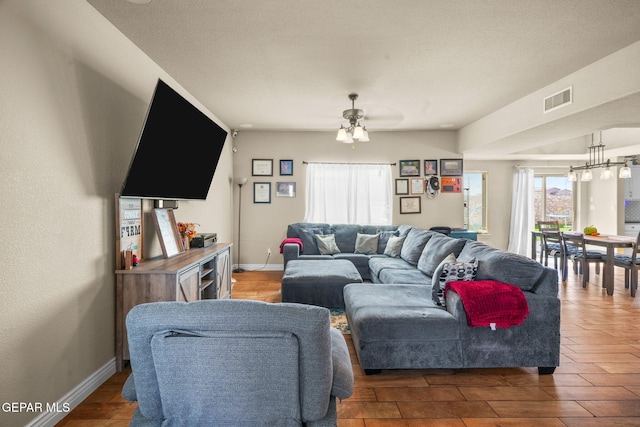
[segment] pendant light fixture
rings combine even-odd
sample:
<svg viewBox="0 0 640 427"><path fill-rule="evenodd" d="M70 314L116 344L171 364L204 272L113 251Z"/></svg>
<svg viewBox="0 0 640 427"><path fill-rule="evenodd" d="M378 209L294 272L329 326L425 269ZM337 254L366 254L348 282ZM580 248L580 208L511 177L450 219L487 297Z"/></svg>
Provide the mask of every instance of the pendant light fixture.
<svg viewBox="0 0 640 427"><path fill-rule="evenodd" d="M600 180L607 180L613 178L613 173L610 168L612 166L622 166L619 171L619 178L624 179L631 178L631 170L625 161L616 162L611 162L608 158L605 162L604 155L604 150L605 146L602 142L602 134L600 131L600 141L598 145L594 145L594 134L591 135L591 145L588 147L589 151L589 161L583 166L571 166L567 176L568 181L577 181L577 175L576 171L583 170L579 181L587 182L593 180L593 174L592 169L599 168L604 168L600 176Z"/></svg>
<svg viewBox="0 0 640 427"><path fill-rule="evenodd" d="M347 144L354 144L351 148L355 149L355 142L368 142L369 140L368 132L365 127L360 125L360 120L365 118L364 111L360 109L355 109L355 101L358 97L358 94L353 93L348 96L352 103L352 108L343 111L343 118L349 120L349 126L347 127L341 124L337 135L336 140Z"/></svg>

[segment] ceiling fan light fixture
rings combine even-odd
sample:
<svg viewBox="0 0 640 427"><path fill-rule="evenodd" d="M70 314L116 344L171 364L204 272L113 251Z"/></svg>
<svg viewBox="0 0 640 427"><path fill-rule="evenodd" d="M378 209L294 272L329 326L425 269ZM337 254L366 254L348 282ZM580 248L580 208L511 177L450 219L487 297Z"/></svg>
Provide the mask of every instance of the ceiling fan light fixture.
<svg viewBox="0 0 640 427"><path fill-rule="evenodd" d="M353 93L348 96L352 103L352 108L343 111L343 118L349 120L349 126L347 127L341 125L335 140L350 144L357 142L366 142L370 141L366 128L360 124L359 120L366 118L363 110L355 108L355 101L358 97L358 94Z"/></svg>

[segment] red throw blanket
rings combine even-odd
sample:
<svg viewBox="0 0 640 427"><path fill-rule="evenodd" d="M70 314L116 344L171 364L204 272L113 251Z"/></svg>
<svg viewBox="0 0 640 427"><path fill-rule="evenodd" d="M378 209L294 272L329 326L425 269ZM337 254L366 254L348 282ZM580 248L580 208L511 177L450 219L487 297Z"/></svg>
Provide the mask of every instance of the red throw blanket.
<svg viewBox="0 0 640 427"><path fill-rule="evenodd" d="M302 241L298 238L285 238L282 242L280 246L280 251L281 255L283 252L283 248L285 244L289 244L293 243L294 244L298 244L301 252L303 251L303 245Z"/></svg>
<svg viewBox="0 0 640 427"><path fill-rule="evenodd" d="M452 290L459 294L468 318L468 325L472 327L481 326L489 326L493 329L497 327L506 328L519 325L523 323L529 312L527 301L521 289L516 286L492 280L482 280L478 281L451 281L446 284L445 297L448 291Z"/></svg>

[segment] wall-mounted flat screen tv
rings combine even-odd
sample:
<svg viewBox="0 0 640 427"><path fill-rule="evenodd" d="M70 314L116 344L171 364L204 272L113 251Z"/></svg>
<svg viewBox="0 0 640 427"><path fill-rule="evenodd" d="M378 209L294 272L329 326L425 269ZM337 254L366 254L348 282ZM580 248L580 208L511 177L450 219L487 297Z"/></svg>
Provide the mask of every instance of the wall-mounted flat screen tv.
<svg viewBox="0 0 640 427"><path fill-rule="evenodd" d="M187 199L206 199L227 136L227 132L160 79L158 80L126 179L121 190L121 196L168 200Z"/></svg>

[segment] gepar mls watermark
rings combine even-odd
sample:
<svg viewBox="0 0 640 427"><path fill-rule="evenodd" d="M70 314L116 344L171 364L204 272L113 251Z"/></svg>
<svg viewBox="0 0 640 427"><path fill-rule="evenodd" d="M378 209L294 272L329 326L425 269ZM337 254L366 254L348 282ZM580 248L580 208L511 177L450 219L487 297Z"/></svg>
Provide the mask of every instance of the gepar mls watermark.
<svg viewBox="0 0 640 427"><path fill-rule="evenodd" d="M1 406L2 413L40 413L44 412L65 413L70 412L71 408L69 403L51 402L53 403L43 402L3 402Z"/></svg>

